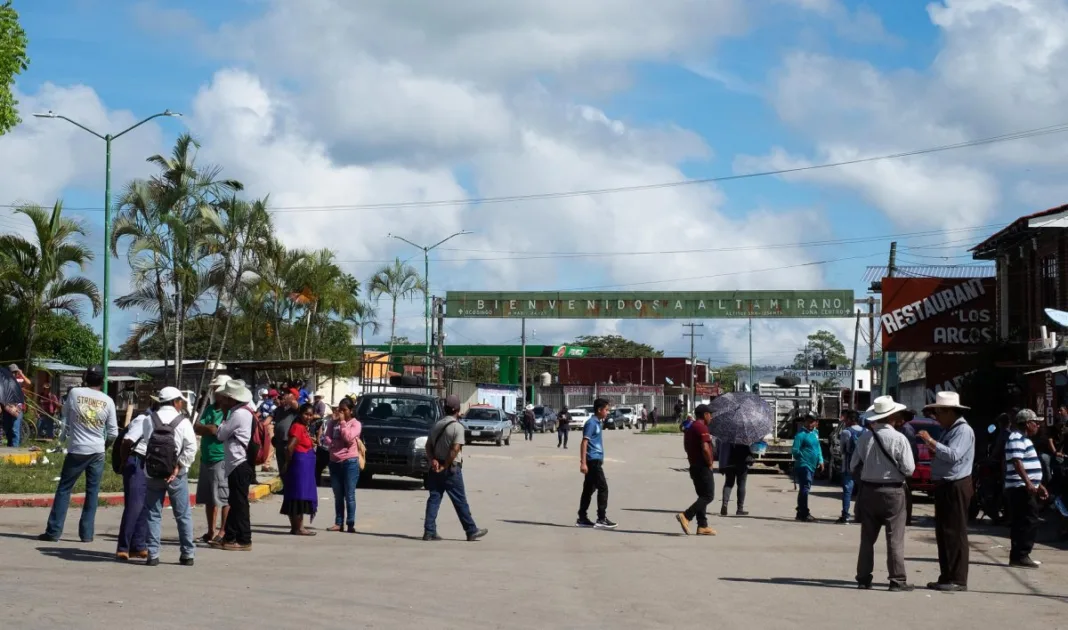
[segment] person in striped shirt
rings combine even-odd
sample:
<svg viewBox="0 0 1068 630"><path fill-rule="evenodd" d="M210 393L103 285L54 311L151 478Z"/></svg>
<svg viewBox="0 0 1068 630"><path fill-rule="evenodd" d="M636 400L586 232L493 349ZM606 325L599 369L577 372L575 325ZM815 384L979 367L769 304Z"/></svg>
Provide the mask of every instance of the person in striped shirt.
<svg viewBox="0 0 1068 630"><path fill-rule="evenodd" d="M1041 564L1031 559L1030 554L1033 548L1038 526L1038 500L1048 499L1048 492L1042 484L1043 474L1041 462L1031 438L1038 432L1040 425L1036 414L1029 409L1023 409L1016 415L1014 431L1009 435L1005 448L1005 486L1010 505L1011 525L1011 548L1009 565L1013 567L1035 569Z"/></svg>

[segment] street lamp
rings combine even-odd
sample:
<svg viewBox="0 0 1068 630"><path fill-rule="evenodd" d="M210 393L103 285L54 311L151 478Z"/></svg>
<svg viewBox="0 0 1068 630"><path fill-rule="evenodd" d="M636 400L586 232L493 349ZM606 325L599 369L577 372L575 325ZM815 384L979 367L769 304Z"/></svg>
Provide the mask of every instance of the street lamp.
<svg viewBox="0 0 1068 630"><path fill-rule="evenodd" d="M70 118L55 113L50 110L45 113L34 113L34 117L49 119L61 119L79 128L104 141L106 148L105 192L104 204L104 267L102 341L103 347L102 361L103 377L103 390L106 394L108 390L109 335L110 279L110 258L108 250L110 245L111 225L110 191L111 179L111 142L157 117L181 117L181 114L168 110L152 115L116 134L101 134Z"/></svg>
<svg viewBox="0 0 1068 630"><path fill-rule="evenodd" d="M406 243L415 247L423 251L424 255L425 315L425 335L427 366L429 366L430 346L429 334L431 313L430 312L429 289L429 252L448 241L458 236L472 234L470 231L463 230L455 233L430 246L426 246L420 245L397 235L389 234L388 236ZM429 374L424 374L424 377L429 378Z"/></svg>

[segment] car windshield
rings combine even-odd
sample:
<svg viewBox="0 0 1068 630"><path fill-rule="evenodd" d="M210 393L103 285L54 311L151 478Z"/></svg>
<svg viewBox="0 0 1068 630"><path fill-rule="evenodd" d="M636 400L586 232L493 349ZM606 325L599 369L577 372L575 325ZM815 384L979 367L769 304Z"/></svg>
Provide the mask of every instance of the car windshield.
<svg viewBox="0 0 1068 630"><path fill-rule="evenodd" d="M439 419L439 406L433 398L399 397L387 394L375 395L362 396L356 415L363 421L368 421L378 424L412 424L426 426L431 425Z"/></svg>
<svg viewBox="0 0 1068 630"><path fill-rule="evenodd" d="M476 408L474 409L469 409L465 417L466 420L498 421L499 419L498 411L495 409Z"/></svg>
<svg viewBox="0 0 1068 630"><path fill-rule="evenodd" d="M545 407L537 406L539 407L534 407L533 412L536 416L540 416L544 415L548 412L547 411Z"/></svg>

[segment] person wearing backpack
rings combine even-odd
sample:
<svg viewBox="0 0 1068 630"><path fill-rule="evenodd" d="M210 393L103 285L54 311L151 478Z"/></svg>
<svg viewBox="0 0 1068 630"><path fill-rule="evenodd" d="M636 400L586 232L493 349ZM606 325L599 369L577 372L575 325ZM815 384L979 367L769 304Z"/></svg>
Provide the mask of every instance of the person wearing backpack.
<svg viewBox="0 0 1068 630"><path fill-rule="evenodd" d="M195 545L193 535L193 522L189 499L188 470L195 460L198 446L191 419L187 416L189 401L181 391L174 387L164 387L156 398L160 406L158 412L150 412L142 424L142 438L146 445L145 454L146 494L142 517L147 522L148 534L148 558L145 566L158 566L159 559L164 495L169 497L179 536L181 566L194 565Z"/></svg>
<svg viewBox="0 0 1068 630"><path fill-rule="evenodd" d="M842 514L836 522L838 524L848 524L850 520L850 510L855 487L855 483L850 466L852 457L860 436L864 431L858 424L858 415L855 409L847 409L840 414L843 422L843 428L839 434L839 442L842 455L841 473L843 495L842 500Z"/></svg>
<svg viewBox="0 0 1068 630"><path fill-rule="evenodd" d="M270 447L263 425L258 425L251 405L252 395L243 380L230 380L214 392L216 404L227 416L220 426L205 426L225 447L224 469L228 479L229 491L228 495L229 511L225 525L225 535L221 541L217 539L209 543L211 547L231 551L251 551L251 529L249 509L249 488L255 477L254 467L258 456L266 457Z"/></svg>

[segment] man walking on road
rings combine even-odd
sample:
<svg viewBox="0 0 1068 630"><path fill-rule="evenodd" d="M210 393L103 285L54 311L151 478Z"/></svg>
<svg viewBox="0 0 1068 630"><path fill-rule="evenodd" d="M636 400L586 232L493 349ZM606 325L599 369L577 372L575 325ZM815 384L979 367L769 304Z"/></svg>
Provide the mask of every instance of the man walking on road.
<svg viewBox="0 0 1068 630"><path fill-rule="evenodd" d="M857 510L861 525L861 539L857 565L856 580L860 589L871 589L874 565L874 547L881 529L885 527L888 544L887 561L890 591L910 591L915 588L907 582L904 553L906 508L905 484L915 468L911 447L906 438L895 430L891 424L895 416L906 410L906 406L895 402L889 395L875 399L868 422L869 430L861 435L851 461L851 469L861 482Z"/></svg>
<svg viewBox="0 0 1068 630"><path fill-rule="evenodd" d="M565 408L558 413L557 420L558 444L558 448L562 447L567 450L568 447L568 437L570 429L570 415Z"/></svg>
<svg viewBox="0 0 1068 630"><path fill-rule="evenodd" d="M474 520L467 500L462 471L462 449L465 442L465 429L458 420L461 404L458 395L448 395L444 402L445 416L434 425L428 437L425 448L431 466L426 484L429 494L426 506L423 541L442 541L437 531L436 520L443 497L448 495L469 541L476 541L488 533L488 529L479 529Z"/></svg>
<svg viewBox="0 0 1068 630"><path fill-rule="evenodd" d="M604 473L603 424L609 413L609 401L598 397L594 402L594 415L586 420L583 430L583 437L580 449L580 471L584 476L584 480L576 525L585 528L594 527L604 529L613 529L618 525L607 518L608 488L607 481ZM591 522L588 517L588 511L595 489L597 494L597 522Z"/></svg>
<svg viewBox="0 0 1068 630"><path fill-rule="evenodd" d="M812 522L816 520L811 515L809 508L809 496L814 479L816 471L822 471L824 462L817 432L818 419L810 413L802 418L803 425L798 431L791 450L793 459L794 471L794 479L798 487L796 515L795 519L804 522Z"/></svg>
<svg viewBox="0 0 1068 630"><path fill-rule="evenodd" d="M1011 531L1010 567L1036 569L1042 564L1029 556L1033 548L1038 527L1038 505L1036 500L1047 500L1050 494L1042 484L1042 465L1035 446L1030 438L1039 432L1040 424L1036 414L1028 409L1023 409L1016 416L1015 429L1010 435L1005 448L1005 485L1011 520Z"/></svg>
<svg viewBox="0 0 1068 630"><path fill-rule="evenodd" d="M534 413L534 406L531 404L527 404L524 409L522 416L522 422L524 431L525 439L532 441L536 425L536 421Z"/></svg>
<svg viewBox="0 0 1068 630"><path fill-rule="evenodd" d="M62 534L73 488L84 471L86 479L86 490L79 526L79 537L83 543L93 542L99 489L104 471L105 451L119 436L114 401L102 391L104 373L101 367L95 366L86 371L84 378L85 386L72 388L69 392L61 414L67 450L45 532L37 538L42 541L57 542Z"/></svg>
<svg viewBox="0 0 1068 630"><path fill-rule="evenodd" d="M969 409L960 404L959 393L945 391L937 393L935 403L925 406L925 410L932 410L943 431L937 442L925 430L916 434L925 443L932 454L931 465L931 477L934 483L935 529L940 571L938 580L927 585L929 589L947 592L966 591L969 571L968 512L974 489L971 477L973 469L975 442L974 432L963 417L963 411Z"/></svg>
<svg viewBox="0 0 1068 630"><path fill-rule="evenodd" d="M707 426L711 419L711 411L707 405L701 404L694 411L694 420L686 430L684 437L684 448L688 459L690 476L697 494L697 500L684 512L677 514L676 518L685 534L690 535L690 521L696 518L698 526L697 535L709 536L717 534L708 524L706 508L715 498L715 488L713 470L714 460L712 452L712 440Z"/></svg>
<svg viewBox="0 0 1068 630"><path fill-rule="evenodd" d="M844 426L839 435L839 442L842 454L841 474L843 495L842 500L842 510L840 518L835 522L839 524L848 524L850 520L850 509L855 486L855 481L850 467L853 454L863 430L857 423L858 414L856 410L848 409L843 412L841 416Z"/></svg>

